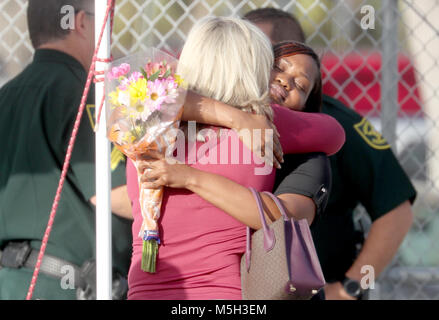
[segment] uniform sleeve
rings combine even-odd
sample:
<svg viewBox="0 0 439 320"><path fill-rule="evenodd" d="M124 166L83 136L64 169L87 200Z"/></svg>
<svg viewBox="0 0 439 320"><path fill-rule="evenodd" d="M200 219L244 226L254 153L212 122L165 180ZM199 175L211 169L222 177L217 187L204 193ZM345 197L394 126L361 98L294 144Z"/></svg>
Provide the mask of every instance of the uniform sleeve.
<svg viewBox="0 0 439 320"><path fill-rule="evenodd" d="M328 157L322 153L312 153L314 154L296 155L288 155L285 157L284 168L277 171L276 182L277 187L275 190L275 195L286 194L298 194L306 196L313 200L317 209L317 213L320 214L325 210L328 200L331 187L331 170Z"/></svg>
<svg viewBox="0 0 439 320"><path fill-rule="evenodd" d="M364 206L373 220L375 220L407 200L409 200L413 203L416 197L416 191L385 139L379 134L364 117L356 123L353 120L350 125L344 125L347 137L346 143L340 152L336 156L340 171L343 176L343 181L347 182L354 192L358 193L360 201Z"/></svg>
<svg viewBox="0 0 439 320"><path fill-rule="evenodd" d="M71 168L80 186L80 188L86 199L89 199L96 194L95 181L95 135L85 114L84 114L81 121L80 128L79 128L71 161ZM111 171L111 186L114 188L126 184L125 173L125 168L123 162ZM68 140L65 144L68 145Z"/></svg>
<svg viewBox="0 0 439 320"><path fill-rule="evenodd" d="M94 106L89 104L84 110L71 157L69 171L69 177L83 195L87 200L94 196L96 191L95 184L95 135L93 130ZM62 152L59 156L60 162L60 167L63 164L74 125L79 106L81 94L75 95L72 93L64 93L63 95L59 94L52 96L52 102L56 105L58 110L64 110L63 120L60 120L59 133L53 133L59 135L61 139L60 143L63 147ZM126 184L124 162L119 162L117 166L113 166L111 176L111 182L112 188ZM52 118L52 121L56 120Z"/></svg>
<svg viewBox="0 0 439 320"><path fill-rule="evenodd" d="M280 142L285 154L298 153L305 153L322 152L328 155L335 154L343 145L345 141L345 133L342 126L332 117L325 114L315 113L309 113L294 111L273 104L274 118L274 123L280 134Z"/></svg>

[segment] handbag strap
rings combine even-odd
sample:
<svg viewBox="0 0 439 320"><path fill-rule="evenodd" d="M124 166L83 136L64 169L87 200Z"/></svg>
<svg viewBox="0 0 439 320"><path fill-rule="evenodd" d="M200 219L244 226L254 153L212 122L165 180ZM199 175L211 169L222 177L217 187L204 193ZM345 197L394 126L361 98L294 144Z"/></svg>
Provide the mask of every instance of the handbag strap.
<svg viewBox="0 0 439 320"><path fill-rule="evenodd" d="M281 202L276 196L269 192L264 191L263 193L269 196L274 202L278 208L285 221L287 221L291 219L286 213L284 205Z"/></svg>
<svg viewBox="0 0 439 320"><path fill-rule="evenodd" d="M276 241L274 231L268 226L266 221L265 216L263 209L262 201L258 192L250 187L250 190L255 198L258 209L264 235L264 248L267 252L271 250L274 246ZM250 229L251 228L247 227L246 242L246 265L247 271L249 271L251 258L251 244Z"/></svg>
<svg viewBox="0 0 439 320"><path fill-rule="evenodd" d="M263 193L270 197L273 200L280 212L285 221L287 221L294 218L290 218L287 214L284 206L280 200L273 194L269 192L265 191L261 193Z"/></svg>

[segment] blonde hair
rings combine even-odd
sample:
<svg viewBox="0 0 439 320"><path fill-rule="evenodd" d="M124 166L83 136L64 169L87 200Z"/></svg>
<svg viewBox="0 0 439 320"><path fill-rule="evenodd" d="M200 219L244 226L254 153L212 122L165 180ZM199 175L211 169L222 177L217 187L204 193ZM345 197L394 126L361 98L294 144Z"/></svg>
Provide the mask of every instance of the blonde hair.
<svg viewBox="0 0 439 320"><path fill-rule="evenodd" d="M188 84L190 89L200 94L223 102L241 109L259 114L265 114L271 121L273 116L272 110L269 105L269 90L270 74L274 59L270 41L259 28L247 21L238 18L216 17L208 17L195 24L189 34L181 54L177 71Z"/></svg>

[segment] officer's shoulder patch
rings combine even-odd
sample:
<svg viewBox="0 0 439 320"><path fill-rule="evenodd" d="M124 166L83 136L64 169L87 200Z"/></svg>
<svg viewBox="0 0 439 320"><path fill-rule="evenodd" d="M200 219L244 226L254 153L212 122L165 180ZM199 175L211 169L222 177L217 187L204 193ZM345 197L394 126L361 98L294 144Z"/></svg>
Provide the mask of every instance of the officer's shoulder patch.
<svg viewBox="0 0 439 320"><path fill-rule="evenodd" d="M362 120L358 123L353 126L358 133L368 145L375 149L382 150L388 149L391 147L388 143L386 139L378 132L366 118L362 118Z"/></svg>
<svg viewBox="0 0 439 320"><path fill-rule="evenodd" d="M95 124L94 120L95 118L95 105L93 104L87 104L86 107L87 114L89 119L92 130L94 130Z"/></svg>

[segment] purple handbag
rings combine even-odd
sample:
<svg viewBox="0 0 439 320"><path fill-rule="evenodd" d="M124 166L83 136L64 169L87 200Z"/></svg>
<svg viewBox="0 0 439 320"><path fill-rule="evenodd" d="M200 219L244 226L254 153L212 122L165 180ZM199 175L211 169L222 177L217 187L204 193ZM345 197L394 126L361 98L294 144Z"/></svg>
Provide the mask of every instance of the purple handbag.
<svg viewBox="0 0 439 320"><path fill-rule="evenodd" d="M312 238L308 222L304 219L298 221L288 217L282 204L272 193L263 192L271 197L278 207L283 216L269 226L266 222L262 207L262 203L259 193L250 188L256 200L263 228L253 233L250 241L250 228L247 226L247 244L246 251L241 260L241 274L242 296L243 300L302 300L309 299L325 286L325 281Z"/></svg>

